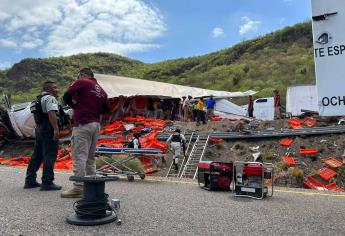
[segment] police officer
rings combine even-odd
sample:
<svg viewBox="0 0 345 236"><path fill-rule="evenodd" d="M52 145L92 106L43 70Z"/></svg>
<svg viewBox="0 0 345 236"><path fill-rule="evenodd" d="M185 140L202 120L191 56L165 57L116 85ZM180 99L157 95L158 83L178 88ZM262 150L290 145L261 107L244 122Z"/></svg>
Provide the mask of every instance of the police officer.
<svg viewBox="0 0 345 236"><path fill-rule="evenodd" d="M181 154L181 150L183 147L183 151L185 155L185 146L186 140L183 134L182 135L180 129L177 128L173 134L168 138L167 143L169 144L171 141L171 147L173 151L173 163L175 167L175 171L179 170L178 169L178 158L179 158Z"/></svg>
<svg viewBox="0 0 345 236"><path fill-rule="evenodd" d="M40 187L40 191L56 190L60 190L61 186L54 184L54 165L56 160L58 148L58 139L59 135L58 120L58 113L59 109L57 100L58 94L57 86L51 81L46 81L43 85L43 92L37 97L36 108L34 115L36 124L35 135L35 140L34 151L31 157L27 170L24 188L26 189ZM36 173L43 162L42 184L39 184L36 180Z"/></svg>

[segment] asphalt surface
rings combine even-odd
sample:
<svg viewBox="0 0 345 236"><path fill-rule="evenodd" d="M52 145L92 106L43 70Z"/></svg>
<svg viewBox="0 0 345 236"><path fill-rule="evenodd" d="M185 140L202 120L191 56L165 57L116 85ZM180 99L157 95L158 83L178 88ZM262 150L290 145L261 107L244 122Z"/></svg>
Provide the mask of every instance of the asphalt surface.
<svg viewBox="0 0 345 236"><path fill-rule="evenodd" d="M9 167L0 167L0 235L126 235L333 235L345 235L345 195L341 195L297 190L281 189L276 191L273 197L263 200L257 200L233 197L229 192L211 192L201 189L192 183L186 184L179 184L168 182L141 181L129 182L122 180L106 184L106 192L113 198L118 198L121 202L121 208L118 214L122 221L122 225L110 224L90 227L69 225L65 220L66 216L73 213L72 207L74 199L60 199L60 192L42 192L37 189L23 190L25 169L17 169ZM56 173L56 183L61 184L66 191L72 184L67 180L71 173Z"/></svg>

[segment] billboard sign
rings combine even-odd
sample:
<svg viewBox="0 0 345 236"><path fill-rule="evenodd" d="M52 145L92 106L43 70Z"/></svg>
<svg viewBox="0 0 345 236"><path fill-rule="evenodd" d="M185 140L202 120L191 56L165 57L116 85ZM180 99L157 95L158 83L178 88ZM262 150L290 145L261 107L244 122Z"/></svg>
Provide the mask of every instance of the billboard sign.
<svg viewBox="0 0 345 236"><path fill-rule="evenodd" d="M340 116L345 115L345 29L345 0L311 0L312 4L312 17L313 37L314 55L316 75L317 97L319 112L321 116Z"/></svg>

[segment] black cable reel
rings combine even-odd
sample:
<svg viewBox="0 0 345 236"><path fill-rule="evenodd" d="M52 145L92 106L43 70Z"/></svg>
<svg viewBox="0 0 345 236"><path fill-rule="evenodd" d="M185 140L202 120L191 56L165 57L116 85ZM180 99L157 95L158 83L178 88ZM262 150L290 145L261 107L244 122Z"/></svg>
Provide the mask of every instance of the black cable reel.
<svg viewBox="0 0 345 236"><path fill-rule="evenodd" d="M71 181L80 182L84 182L84 194L82 199L76 201L73 206L75 213L71 215L66 218L67 223L75 225L87 226L91 226L105 224L110 223L115 221L119 225L121 224L121 220L118 217L116 212L120 206L118 199L113 199L112 207L108 202L108 197L109 195L105 193L105 182L110 181L115 181L120 178L117 176L104 176L94 175L92 176L83 176L85 177L72 176L68 179Z"/></svg>

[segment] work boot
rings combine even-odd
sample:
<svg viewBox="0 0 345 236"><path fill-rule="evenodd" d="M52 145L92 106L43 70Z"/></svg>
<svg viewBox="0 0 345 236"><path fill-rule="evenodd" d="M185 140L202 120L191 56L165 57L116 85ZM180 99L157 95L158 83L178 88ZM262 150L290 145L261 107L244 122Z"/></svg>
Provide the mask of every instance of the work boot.
<svg viewBox="0 0 345 236"><path fill-rule="evenodd" d="M83 191L84 190L80 189L73 188L73 189L66 191L62 192L61 194L61 198L82 198L83 196Z"/></svg>
<svg viewBox="0 0 345 236"><path fill-rule="evenodd" d="M39 187L42 185L40 184L35 180L36 181L25 181L24 189L29 189Z"/></svg>
<svg viewBox="0 0 345 236"><path fill-rule="evenodd" d="M40 188L40 191L52 191L61 190L62 187L58 185L54 184L56 183L53 183L49 184L42 184Z"/></svg>

